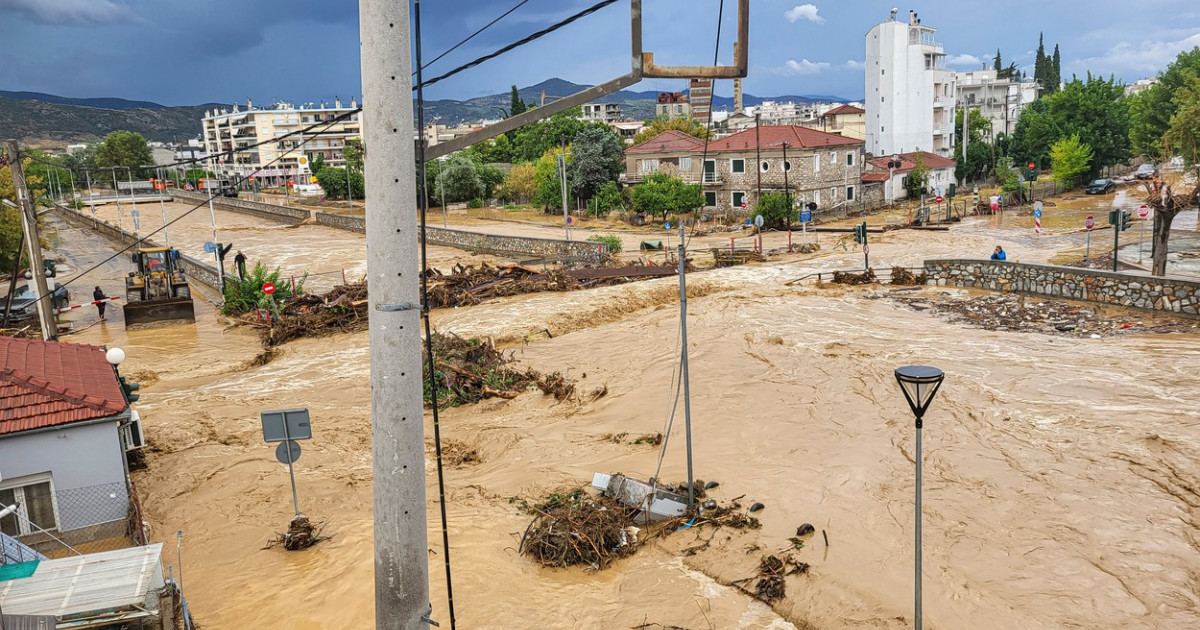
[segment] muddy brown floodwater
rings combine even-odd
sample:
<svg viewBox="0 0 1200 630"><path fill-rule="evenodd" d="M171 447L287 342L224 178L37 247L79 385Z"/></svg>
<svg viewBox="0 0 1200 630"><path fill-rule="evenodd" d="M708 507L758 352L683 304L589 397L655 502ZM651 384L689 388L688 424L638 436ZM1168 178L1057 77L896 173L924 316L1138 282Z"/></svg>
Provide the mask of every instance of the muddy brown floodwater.
<svg viewBox="0 0 1200 630"><path fill-rule="evenodd" d="M861 265L861 253L849 247L764 265L731 268L689 276L689 339L696 475L721 482L716 498L763 502L761 531L717 537L708 550L685 558L678 550L712 531L678 532L601 572L541 569L514 552L529 519L513 502L588 483L594 471L653 475L658 450L604 438L606 434L660 432L667 418L678 351L677 283L671 278L571 293L518 296L434 314L437 329L505 342L529 368L569 373L587 390L607 384L609 395L591 403L557 402L536 392L449 410L441 416L443 437L478 449L481 462L447 470L447 498L457 618L463 628L626 628L647 622L689 628L907 628L912 624L913 420L893 378L894 367L913 363L939 366L948 376L926 419L924 435L924 610L926 627L951 629L1200 628L1200 383L1198 338L1184 335L1122 336L1096 340L971 329L875 296L882 289L783 284L806 273ZM149 469L134 475L156 541L172 542L183 531L184 590L203 628L323 629L371 627L374 619L368 352L366 333L289 342L267 365L253 365L259 346L251 332L224 327L206 306L195 325L126 332L112 323L83 330L71 340L121 345L129 356L121 370L143 380L140 408L149 441ZM1066 246L987 226L988 219L972 219L948 233L889 232L871 241L872 266L918 265L924 257L986 255L998 242L1025 259L1044 260ZM261 549L293 516L287 472L260 437L259 410L308 406L315 430L296 466L300 508L333 538L301 553ZM791 547L787 539L806 521L821 530L796 555L813 569L787 580L787 597L768 608L728 585L749 575L760 554ZM432 461L427 460L433 618L448 628ZM58 238L81 266L103 254L103 240L82 230L63 228ZM248 228L244 233L318 256L320 240L281 242L303 229ZM681 416L665 456L663 479L685 478ZM123 270L109 264L100 276L119 278Z"/></svg>

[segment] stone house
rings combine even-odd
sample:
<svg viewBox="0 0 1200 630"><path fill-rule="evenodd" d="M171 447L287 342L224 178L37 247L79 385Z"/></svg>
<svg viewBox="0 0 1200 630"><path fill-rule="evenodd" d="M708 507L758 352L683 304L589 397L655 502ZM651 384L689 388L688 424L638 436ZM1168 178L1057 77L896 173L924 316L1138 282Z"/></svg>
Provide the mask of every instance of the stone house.
<svg viewBox="0 0 1200 630"><path fill-rule="evenodd" d="M131 499L127 453L143 443L136 413L128 405L114 366L107 361L104 347L0 337L0 506L17 508L0 519L0 531L37 548L50 541L43 530L72 545L125 537Z"/></svg>
<svg viewBox="0 0 1200 630"><path fill-rule="evenodd" d="M863 141L827 133L801 126L764 126L746 130L707 144L680 132L666 132L626 151L626 184L637 184L653 172L667 172L688 182L701 184L707 210L751 214L759 194L790 189L797 205L812 202L817 204L818 212L858 203L863 165Z"/></svg>
<svg viewBox="0 0 1200 630"><path fill-rule="evenodd" d="M956 183L955 173L956 161L928 152L914 152L868 159L864 176L870 175L874 181L884 182L882 203L888 203L907 198L907 187L908 176L915 167L918 154L923 164L930 170L926 186L928 194L935 195L939 194L944 195L948 193L950 185ZM897 157L901 167L889 170L888 163Z"/></svg>

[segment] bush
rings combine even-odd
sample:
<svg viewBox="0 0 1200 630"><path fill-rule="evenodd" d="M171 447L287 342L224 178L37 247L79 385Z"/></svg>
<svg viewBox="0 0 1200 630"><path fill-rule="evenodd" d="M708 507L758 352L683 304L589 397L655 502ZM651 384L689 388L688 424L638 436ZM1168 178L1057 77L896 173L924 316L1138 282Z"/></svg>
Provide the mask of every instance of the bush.
<svg viewBox="0 0 1200 630"><path fill-rule="evenodd" d="M270 273L261 262L256 262L252 270L245 279L227 278L224 293L224 303L220 309L223 314L234 315L248 312L257 308L274 309L274 302L287 300L293 297L290 282L281 282L279 267ZM263 285L269 282L275 285L276 289L274 295L268 295L262 292ZM303 279L297 285L297 293L303 293Z"/></svg>
<svg viewBox="0 0 1200 630"><path fill-rule="evenodd" d="M593 235L587 238L587 241L601 243L607 246L608 252L613 254L622 252L622 242L619 237L612 235Z"/></svg>
<svg viewBox="0 0 1200 630"><path fill-rule="evenodd" d="M615 182L608 181L598 191L594 197L589 201L588 208L589 213L599 218L604 218L614 209L624 209L625 201L621 191Z"/></svg>
<svg viewBox="0 0 1200 630"><path fill-rule="evenodd" d="M476 197L468 200L468 208L477 209L482 208L484 204L481 198Z"/></svg>
<svg viewBox="0 0 1200 630"><path fill-rule="evenodd" d="M764 228L784 228L788 222L792 211L792 200L788 194L781 192L765 193L757 203L757 213L764 218Z"/></svg>

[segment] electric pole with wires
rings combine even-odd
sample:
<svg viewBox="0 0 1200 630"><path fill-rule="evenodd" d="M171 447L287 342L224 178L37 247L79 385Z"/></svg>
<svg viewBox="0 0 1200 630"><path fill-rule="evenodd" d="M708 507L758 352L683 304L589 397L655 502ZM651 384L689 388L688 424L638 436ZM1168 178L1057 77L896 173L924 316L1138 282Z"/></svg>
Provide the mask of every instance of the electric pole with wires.
<svg viewBox="0 0 1200 630"><path fill-rule="evenodd" d="M33 201L28 190L17 140L7 140L6 147L21 218L31 277L30 284L34 291L35 302L44 341L57 341L57 333L52 301L43 267L36 212Z"/></svg>

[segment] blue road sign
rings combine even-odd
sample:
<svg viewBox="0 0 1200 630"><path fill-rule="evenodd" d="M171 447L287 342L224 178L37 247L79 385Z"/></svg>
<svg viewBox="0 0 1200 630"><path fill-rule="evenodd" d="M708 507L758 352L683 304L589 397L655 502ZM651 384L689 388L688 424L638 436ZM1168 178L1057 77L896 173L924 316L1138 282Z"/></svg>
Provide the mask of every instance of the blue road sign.
<svg viewBox="0 0 1200 630"><path fill-rule="evenodd" d="M801 223L807 223L812 221L812 212L807 210L800 212L799 219Z"/></svg>
<svg viewBox="0 0 1200 630"><path fill-rule="evenodd" d="M1040 209L1035 209L1033 215L1036 218L1041 218L1042 216L1042 210Z"/></svg>

